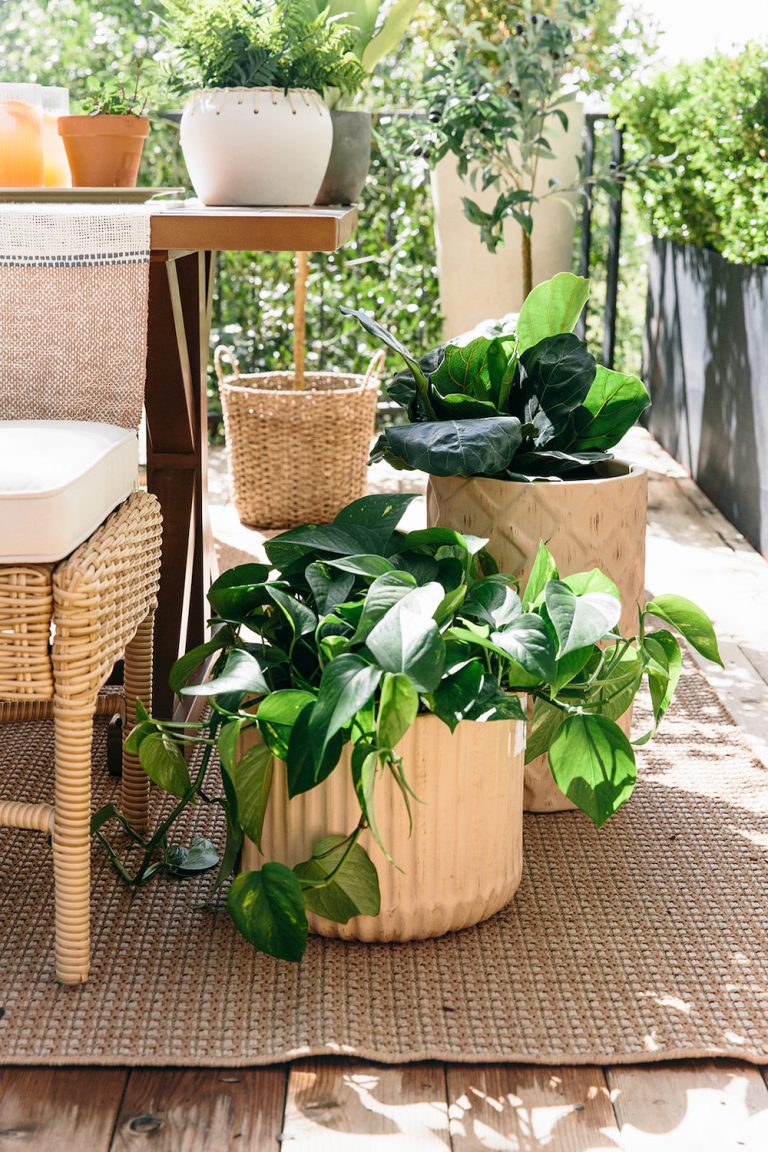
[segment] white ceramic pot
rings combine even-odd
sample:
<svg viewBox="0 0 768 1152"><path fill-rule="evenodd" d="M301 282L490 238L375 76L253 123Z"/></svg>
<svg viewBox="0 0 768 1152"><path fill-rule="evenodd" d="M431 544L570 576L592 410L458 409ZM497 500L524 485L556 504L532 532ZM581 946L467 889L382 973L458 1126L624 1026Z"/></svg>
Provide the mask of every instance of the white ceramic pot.
<svg viewBox="0 0 768 1152"><path fill-rule="evenodd" d="M543 540L554 556L561 576L598 567L618 585L622 600L621 632L626 635L637 634L637 603L644 603L647 473L635 466L614 461L598 466L601 474L597 479L544 483L529 483L478 478L430 477L427 492L427 516L430 527L438 525L488 538L488 548L502 571L517 577L524 587L537 551L539 540ZM539 757L525 767L525 811L547 812L574 809L574 805L562 795L552 778L546 757ZM632 712L621 718L621 725L628 733Z"/></svg>
<svg viewBox="0 0 768 1152"><path fill-rule="evenodd" d="M503 245L491 254L481 240L479 228L466 219L461 199L468 196L488 212L495 203L498 193L492 189L485 192L473 190L468 178L459 177L454 156L447 156L437 166L430 179L435 212L435 233L444 337L450 339L468 331L483 321L519 311L522 302L521 228L510 217L505 224ZM533 207L534 230L532 240L534 285L572 268L572 254L578 197L575 192L566 195L549 197ZM547 193L550 179L556 179L564 188L578 179L584 117L583 107L576 102L563 105L570 124L566 133L554 117L547 123L544 135L553 142L555 158L540 161L535 188L538 194Z"/></svg>
<svg viewBox="0 0 768 1152"><path fill-rule="evenodd" d="M180 129L181 145L191 180L198 198L206 205L237 206L309 206L315 202L327 168L332 146L333 132L329 109L316 92L304 89L253 88L200 90L191 94L183 112Z"/></svg>
<svg viewBox="0 0 768 1152"><path fill-rule="evenodd" d="M419 801L412 801L413 829L411 834L402 795L388 772L379 774L375 791L375 813L382 840L401 871L390 865L367 831L360 841L377 866L381 895L381 911L377 917L356 917L342 925L309 915L310 928L323 936L370 941L408 940L432 937L473 925L493 915L510 901L520 883L522 868L522 812L524 724L510 721L460 723L453 734L436 716L418 716L399 746L405 774ZM348 748L338 766L320 786L288 801L284 765L278 763L263 831L264 858L249 840L244 844L242 869L258 869L266 858L292 865L311 856L312 846L327 834L348 833L357 825L361 813L351 780Z"/></svg>

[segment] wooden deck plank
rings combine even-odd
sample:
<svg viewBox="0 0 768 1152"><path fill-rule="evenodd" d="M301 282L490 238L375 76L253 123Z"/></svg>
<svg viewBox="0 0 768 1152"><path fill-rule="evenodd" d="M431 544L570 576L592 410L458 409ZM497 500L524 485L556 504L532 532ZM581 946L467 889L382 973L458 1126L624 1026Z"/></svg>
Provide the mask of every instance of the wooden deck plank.
<svg viewBox="0 0 768 1152"><path fill-rule="evenodd" d="M608 1069L607 1076L619 1125L624 1152L764 1152L768 1147L768 1089L757 1068L726 1062L707 1061L675 1065L629 1066Z"/></svg>
<svg viewBox="0 0 768 1152"><path fill-rule="evenodd" d="M128 1073L121 1069L18 1067L0 1068L0 1152L16 1152L21 1147L27 1152L71 1152L82 1149L88 1152L108 1152Z"/></svg>
<svg viewBox="0 0 768 1152"><path fill-rule="evenodd" d="M449 1146L445 1072L442 1065L429 1063L392 1067L376 1066L355 1061L326 1059L305 1061L291 1066L285 1116L281 1145L292 1152L356 1152L363 1148L368 1152L444 1152Z"/></svg>
<svg viewBox="0 0 768 1152"><path fill-rule="evenodd" d="M606 1152L620 1148L619 1134L605 1077L601 1069L588 1067L577 1068L479 1065L480 1066L448 1066L447 1073L450 1131L453 1152L538 1152L546 1147L547 1152Z"/></svg>
<svg viewBox="0 0 768 1152"><path fill-rule="evenodd" d="M275 1152L282 1122L287 1071L283 1068L213 1070L215 1069L134 1069L129 1078L112 1145L112 1152L229 1152L238 1148L244 1152Z"/></svg>

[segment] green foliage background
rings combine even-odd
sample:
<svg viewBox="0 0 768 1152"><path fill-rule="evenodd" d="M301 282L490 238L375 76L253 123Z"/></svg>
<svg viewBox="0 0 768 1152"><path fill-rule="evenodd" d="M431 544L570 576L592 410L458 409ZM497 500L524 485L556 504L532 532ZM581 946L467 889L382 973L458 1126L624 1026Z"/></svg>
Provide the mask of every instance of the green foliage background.
<svg viewBox="0 0 768 1152"><path fill-rule="evenodd" d="M766 193L766 160L768 145L768 70L765 45L754 43L735 56L720 54L658 74L650 82L631 88L618 104L630 148L650 151L671 160L643 184L642 201L654 234L678 241L716 250L732 262L749 264L768 262L768 197Z"/></svg>

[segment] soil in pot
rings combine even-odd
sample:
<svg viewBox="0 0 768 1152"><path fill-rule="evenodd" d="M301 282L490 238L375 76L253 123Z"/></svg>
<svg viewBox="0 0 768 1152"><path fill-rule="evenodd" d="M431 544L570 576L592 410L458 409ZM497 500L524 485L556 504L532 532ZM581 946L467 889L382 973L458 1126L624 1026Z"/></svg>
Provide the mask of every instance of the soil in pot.
<svg viewBox="0 0 768 1152"><path fill-rule="evenodd" d="M64 143L74 187L135 187L145 140L149 131L148 117L129 115L125 116L97 115L93 116L61 116L58 121L58 129Z"/></svg>
<svg viewBox="0 0 768 1152"><path fill-rule="evenodd" d="M413 829L411 834L403 798L390 774L382 774L376 785L376 814L381 837L399 869L390 864L366 831L360 841L376 865L381 893L381 911L378 917L356 917L341 925L309 914L310 928L321 935L368 941L410 940L437 936L478 923L503 908L513 898L522 874L522 804L524 725L513 721L461 722L453 734L435 715L419 716L399 746L407 779L420 800L412 801ZM265 856L292 865L310 856L313 844L328 834L349 832L359 821L360 809L351 781L348 749L339 765L319 787L287 801L284 766L278 763L261 841ZM260 868L262 859L254 844L246 840L242 869Z"/></svg>
<svg viewBox="0 0 768 1152"><path fill-rule="evenodd" d="M620 629L626 635L636 634L638 603L644 602L645 544L647 500L647 474L640 468L614 461L596 466L597 478L554 483L529 483L478 478L430 477L427 492L427 516L429 526L439 525L489 539L488 548L502 571L514 575L525 586L539 543L542 539L555 557L561 576L600 567L619 587L623 607ZM574 808L555 785L545 756L526 766L524 807L528 811L556 811ZM632 714L628 714L621 725L628 729Z"/></svg>

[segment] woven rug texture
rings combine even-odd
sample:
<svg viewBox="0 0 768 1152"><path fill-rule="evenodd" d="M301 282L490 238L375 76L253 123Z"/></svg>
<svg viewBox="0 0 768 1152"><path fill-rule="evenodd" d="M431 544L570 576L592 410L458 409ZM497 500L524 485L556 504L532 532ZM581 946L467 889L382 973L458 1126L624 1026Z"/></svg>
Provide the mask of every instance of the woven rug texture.
<svg viewBox="0 0 768 1152"><path fill-rule="evenodd" d="M640 784L632 801L598 833L580 813L525 816L525 876L514 902L485 924L435 941L373 946L312 939L301 966L260 956L239 937L221 903L213 910L195 910L211 880L176 881L166 876L135 892L122 885L98 846L94 846L92 975L88 985L66 989L54 981L52 953L52 883L48 845L41 834L3 830L0 838L0 1064L257 1065L312 1055L346 1054L395 1063L434 1058L460 1062L613 1063L724 1056L768 1063L768 770L751 757L731 719L697 669L688 665L675 704L657 741L641 755ZM0 779L3 792L36 799L50 792L51 725L41 722L0 727ZM94 744L95 804L111 798L114 784L105 771L105 723L99 721ZM187 827L221 840L209 810L196 812Z"/></svg>

